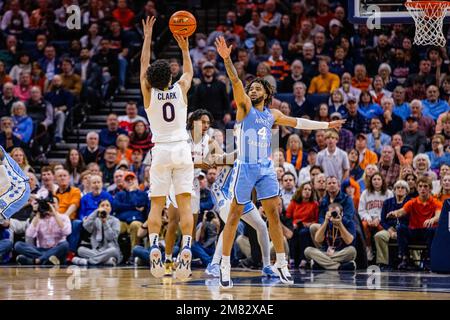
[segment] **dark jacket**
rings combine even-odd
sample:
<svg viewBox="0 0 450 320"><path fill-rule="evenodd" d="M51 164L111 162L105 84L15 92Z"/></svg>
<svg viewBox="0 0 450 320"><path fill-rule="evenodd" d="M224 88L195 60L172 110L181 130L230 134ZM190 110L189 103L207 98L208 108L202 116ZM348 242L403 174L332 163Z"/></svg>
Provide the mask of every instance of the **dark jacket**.
<svg viewBox="0 0 450 320"><path fill-rule="evenodd" d="M52 90L45 95L45 99L49 101L53 106L54 108L66 105L69 111L72 107L73 107L75 98L71 93L63 88L57 88L53 87Z"/></svg>
<svg viewBox="0 0 450 320"><path fill-rule="evenodd" d="M396 200L395 196L384 201L381 213L381 220L380 222L384 229L387 230L392 227L397 228L398 225L402 225L406 227L408 227L409 223L409 218L407 215L402 217L399 219L386 219L387 214L398 209L403 208L404 204L411 199L408 195L407 195L402 203L398 204Z"/></svg>
<svg viewBox="0 0 450 320"><path fill-rule="evenodd" d="M115 212L115 216L121 221L129 223L136 221L144 222L147 218L149 212L150 204L147 193L139 190L136 190L131 192L127 191L122 191L116 194L115 198L113 202L113 207ZM144 207L144 209L141 213L137 208L140 207Z"/></svg>
<svg viewBox="0 0 450 320"><path fill-rule="evenodd" d="M222 120L225 114L230 112L230 102L226 90L225 84L215 79L211 83L207 83L203 81L197 86L194 89L194 93L190 105L192 108L192 110L205 109L211 112L215 120L218 121Z"/></svg>
<svg viewBox="0 0 450 320"><path fill-rule="evenodd" d="M87 146L80 148L80 152L86 165L92 162L97 162L97 163L102 159L105 148L104 148L101 146L99 146L97 150L94 153L90 152Z"/></svg>
<svg viewBox="0 0 450 320"><path fill-rule="evenodd" d="M353 221L355 213L354 205L352 199L347 195L341 191L340 191L335 199L333 203L339 203L343 208L343 222L344 224L349 221ZM327 193L321 202L319 208L319 223L321 224L324 222L326 213L331 202L328 193Z"/></svg>
<svg viewBox="0 0 450 320"><path fill-rule="evenodd" d="M100 131L99 135L100 145L106 148L106 147L111 146L115 146L117 137L121 134L127 135L128 137L128 132L120 127L117 131L111 131L110 132L108 128L104 128Z"/></svg>

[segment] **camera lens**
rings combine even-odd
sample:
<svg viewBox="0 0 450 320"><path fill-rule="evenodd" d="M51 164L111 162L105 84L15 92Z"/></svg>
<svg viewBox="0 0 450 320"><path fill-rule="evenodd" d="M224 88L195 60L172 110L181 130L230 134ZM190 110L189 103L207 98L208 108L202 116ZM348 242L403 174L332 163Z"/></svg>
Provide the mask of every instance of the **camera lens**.
<svg viewBox="0 0 450 320"><path fill-rule="evenodd" d="M331 215L333 218L337 218L338 214L337 211L333 211L332 210Z"/></svg>

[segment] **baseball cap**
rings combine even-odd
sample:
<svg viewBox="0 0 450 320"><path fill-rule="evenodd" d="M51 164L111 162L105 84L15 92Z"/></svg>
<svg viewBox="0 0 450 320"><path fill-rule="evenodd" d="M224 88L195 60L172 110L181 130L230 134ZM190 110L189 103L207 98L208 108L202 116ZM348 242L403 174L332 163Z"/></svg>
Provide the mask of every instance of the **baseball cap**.
<svg viewBox="0 0 450 320"><path fill-rule="evenodd" d="M123 168L128 169L129 167L129 165L127 161L125 160L123 160L119 162L116 167L116 170L122 169Z"/></svg>
<svg viewBox="0 0 450 320"><path fill-rule="evenodd" d="M124 177L124 180L126 180L131 177L135 179L137 178L134 172L130 172L130 171L126 173Z"/></svg>
<svg viewBox="0 0 450 320"><path fill-rule="evenodd" d="M329 28L330 27L336 26L343 27L342 23L338 20L336 19L332 19L329 24Z"/></svg>
<svg viewBox="0 0 450 320"><path fill-rule="evenodd" d="M367 140L367 138L365 134L361 133L360 133L356 135L356 139L362 138L366 140Z"/></svg>
<svg viewBox="0 0 450 320"><path fill-rule="evenodd" d="M352 94L351 93L347 95L347 101L350 101L357 102L357 98Z"/></svg>
<svg viewBox="0 0 450 320"><path fill-rule="evenodd" d="M203 63L202 68L202 69L209 68L214 68L214 66L211 62L207 61Z"/></svg>
<svg viewBox="0 0 450 320"><path fill-rule="evenodd" d="M409 121L418 122L418 119L416 117L412 116L408 116L406 119L406 121Z"/></svg>
<svg viewBox="0 0 450 320"><path fill-rule="evenodd" d="M330 117L331 119L335 118L342 119L342 115L338 112L335 112L331 114Z"/></svg>

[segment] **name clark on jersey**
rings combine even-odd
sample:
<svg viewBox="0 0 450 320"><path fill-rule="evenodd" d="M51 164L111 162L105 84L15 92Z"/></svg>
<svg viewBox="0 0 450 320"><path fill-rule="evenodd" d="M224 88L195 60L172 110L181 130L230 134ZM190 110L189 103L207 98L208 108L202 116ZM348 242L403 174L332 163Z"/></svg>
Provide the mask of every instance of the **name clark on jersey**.
<svg viewBox="0 0 450 320"><path fill-rule="evenodd" d="M157 99L160 100L170 100L177 99L176 92L160 92L158 93L157 94Z"/></svg>

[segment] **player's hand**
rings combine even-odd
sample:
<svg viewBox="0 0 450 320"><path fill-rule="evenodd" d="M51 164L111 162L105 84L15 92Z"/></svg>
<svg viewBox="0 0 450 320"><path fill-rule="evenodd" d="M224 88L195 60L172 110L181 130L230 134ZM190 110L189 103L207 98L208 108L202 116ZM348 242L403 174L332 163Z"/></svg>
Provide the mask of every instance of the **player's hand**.
<svg viewBox="0 0 450 320"><path fill-rule="evenodd" d="M179 35L173 34L173 35L179 46L181 50L189 50L189 42L188 37L184 37Z"/></svg>
<svg viewBox="0 0 450 320"><path fill-rule="evenodd" d="M156 20L156 19L153 15L150 19L150 17L147 17L145 21L143 20L142 20L144 36L147 37L149 36L150 37L152 36L153 26Z"/></svg>
<svg viewBox="0 0 450 320"><path fill-rule="evenodd" d="M232 47L231 45L228 47L225 40L223 36L219 36L221 37L216 38L215 43L217 50L217 51L222 58L222 59L226 59L230 57Z"/></svg>
<svg viewBox="0 0 450 320"><path fill-rule="evenodd" d="M346 121L346 119L341 119L343 120L337 120L329 122L329 129L340 129L342 126Z"/></svg>

